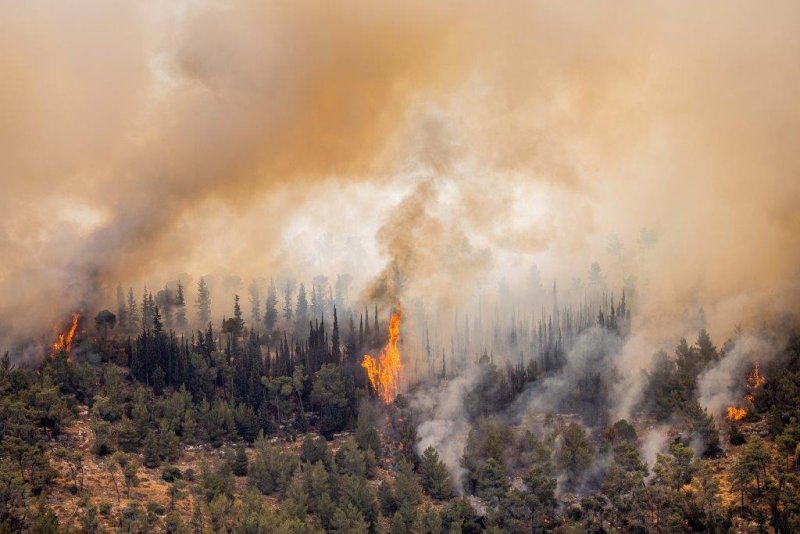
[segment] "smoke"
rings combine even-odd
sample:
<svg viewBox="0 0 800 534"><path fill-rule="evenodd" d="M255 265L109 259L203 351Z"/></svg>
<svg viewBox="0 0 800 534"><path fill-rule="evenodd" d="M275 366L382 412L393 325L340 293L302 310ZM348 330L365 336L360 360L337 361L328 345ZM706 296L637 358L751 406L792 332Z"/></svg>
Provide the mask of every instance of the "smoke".
<svg viewBox="0 0 800 534"><path fill-rule="evenodd" d="M681 322L684 310L702 302L713 335L797 306L800 222L795 206L799 191L800 52L799 5L787 0L759 6L737 1L674 5L525 2L322 2L188 1L163 5L87 0L79 10L58 2L11 2L0 5L0 75L5 80L0 95L0 211L0 299L1 345L37 336L74 308L107 306L116 283L157 288L181 273L229 272L248 280L280 271L300 278L352 265L364 295L391 299L422 296L444 309L503 279L516 280L535 261L547 275L571 280L594 259L611 266L609 286L621 287L624 275L635 273L640 282L636 313L643 318L643 337ZM343 247L340 253L312 265L292 245L291 236L327 233ZM613 257L606 251L607 235L619 234L625 253ZM636 240L642 228L657 229L659 242L646 247Z"/></svg>
<svg viewBox="0 0 800 534"><path fill-rule="evenodd" d="M580 334L566 354L564 366L556 372L533 384L525 393L526 406L524 413L531 415L550 412L575 414L580 416L586 424L595 425L605 422L612 401L610 391L605 391L601 384L614 384L615 378L616 360L621 352L622 340L618 334L599 327L592 327Z"/></svg>
<svg viewBox="0 0 800 534"><path fill-rule="evenodd" d="M470 299L469 291L487 271L491 263L491 254L488 249L476 250L455 218L437 215L441 195L431 179L419 183L392 212L377 234L382 253L389 258L387 265L374 280L366 297L393 305L399 305L400 301L426 300L436 308L448 309Z"/></svg>
<svg viewBox="0 0 800 534"><path fill-rule="evenodd" d="M754 365L766 365L778 354L777 343L762 336L744 335L737 338L733 345L717 363L698 377L698 394L701 405L713 416L722 416L728 406L740 406L743 401L743 397L747 383L747 375L752 369Z"/></svg>
<svg viewBox="0 0 800 534"><path fill-rule="evenodd" d="M651 469L655 464L658 454L664 451L669 440L669 425L659 425L649 430L641 441L640 446L640 453L643 460Z"/></svg>
<svg viewBox="0 0 800 534"><path fill-rule="evenodd" d="M443 388L419 390L415 392L411 399L412 406L423 422L417 426L417 453L421 456L427 447L432 446L437 450L440 458L449 471L454 486L460 494L463 490L462 481L465 471L461 464L468 434L471 427L464 410L464 398L473 386L476 377L474 372L449 380Z"/></svg>

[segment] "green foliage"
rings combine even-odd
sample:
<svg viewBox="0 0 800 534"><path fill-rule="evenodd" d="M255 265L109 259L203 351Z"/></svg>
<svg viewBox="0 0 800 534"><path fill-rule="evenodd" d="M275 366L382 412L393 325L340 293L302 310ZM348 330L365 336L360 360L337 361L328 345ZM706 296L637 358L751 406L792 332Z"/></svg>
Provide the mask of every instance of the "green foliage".
<svg viewBox="0 0 800 534"><path fill-rule="evenodd" d="M248 470L248 459L245 447L237 447L235 457L233 464L232 469L234 475L241 477L247 476Z"/></svg>
<svg viewBox="0 0 800 534"><path fill-rule="evenodd" d="M376 428L378 421L377 411L373 405L367 402L362 402L358 416L355 438L358 446L362 451L372 450L376 459L382 457L382 448L380 436Z"/></svg>
<svg viewBox="0 0 800 534"><path fill-rule="evenodd" d="M438 452L431 445L424 451L419 469L420 474L423 486L430 496L439 500L445 500L451 498L454 492L448 471L445 465L439 458Z"/></svg>
<svg viewBox="0 0 800 534"><path fill-rule="evenodd" d="M460 532L464 534L476 534L483 531L479 516L468 500L461 498L457 498L448 502L441 512L442 526L444 531L449 532Z"/></svg>
<svg viewBox="0 0 800 534"><path fill-rule="evenodd" d="M294 456L270 445L262 436L255 442L255 455L249 466L248 479L249 483L264 494L283 493L291 480L297 466L297 461Z"/></svg>
<svg viewBox="0 0 800 534"><path fill-rule="evenodd" d="M345 503L337 508L331 520L329 532L345 534L367 534L369 531L369 524L365 520L362 513L351 503Z"/></svg>
<svg viewBox="0 0 800 534"><path fill-rule="evenodd" d="M576 423L571 423L562 429L560 436L560 445L556 451L555 456L555 460L557 468L566 473L570 480L574 482L590 465L592 461L593 453L592 447L587 438L585 430L581 426Z"/></svg>
<svg viewBox="0 0 800 534"><path fill-rule="evenodd" d="M306 435L301 446L300 457L301 461L314 464L315 463L321 462L327 466L331 464L331 457L326 440L322 437L313 437L310 435Z"/></svg>
<svg viewBox="0 0 800 534"><path fill-rule="evenodd" d="M495 505L508 489L509 484L506 478L506 472L502 463L494 458L488 458L479 470L475 490L475 495Z"/></svg>
<svg viewBox="0 0 800 534"><path fill-rule="evenodd" d="M395 496L398 508L400 510L416 508L420 503L422 495L421 487L414 472L411 464L403 460L399 460L395 486Z"/></svg>
<svg viewBox="0 0 800 534"><path fill-rule="evenodd" d="M183 474L178 467L171 465L167 465L162 468L162 476L161 474L163 480L170 483L183 478Z"/></svg>
<svg viewBox="0 0 800 534"><path fill-rule="evenodd" d="M471 493L476 493L478 480L480 476L480 471L487 460L492 458L501 466L505 461L506 449L514 443L512 430L508 425L498 419L484 418L477 421L469 433L462 460L462 466L466 469L468 488Z"/></svg>
<svg viewBox="0 0 800 534"><path fill-rule="evenodd" d="M232 502L231 498L223 494L217 494L214 498L207 502L206 508L212 532L219 533L224 532L226 528L232 506Z"/></svg>
<svg viewBox="0 0 800 534"><path fill-rule="evenodd" d="M729 430L729 444L736 446L742 445L746 442L746 438L744 434L741 430L739 424L735 422L731 422Z"/></svg>
<svg viewBox="0 0 800 534"><path fill-rule="evenodd" d="M224 461L218 462L214 469L204 460L201 464L201 477L200 486L206 502L209 503L218 497L222 496L229 500L233 499L235 484L234 477L229 463Z"/></svg>
<svg viewBox="0 0 800 534"><path fill-rule="evenodd" d="M695 398L686 404L685 412L690 421L691 427L693 432L701 441L703 445L703 455L708 457L717 455L721 452L719 432L716 427L713 417L710 416L705 409L701 408L699 403Z"/></svg>
<svg viewBox="0 0 800 534"><path fill-rule="evenodd" d="M332 439L334 433L343 429L347 419L346 415L349 402L346 386L339 366L334 364L324 364L316 374L311 394L311 399L320 416L320 433L328 439Z"/></svg>
<svg viewBox="0 0 800 534"><path fill-rule="evenodd" d="M381 511L385 516L390 517L395 513L398 507L398 503L393 489L391 483L386 480L383 480L378 487L377 497L380 505Z"/></svg>
<svg viewBox="0 0 800 534"><path fill-rule="evenodd" d="M161 461L159 453L158 443L156 435L152 432L148 432L144 440L143 449L143 462L145 467L152 468L156 468L160 465Z"/></svg>
<svg viewBox="0 0 800 534"><path fill-rule="evenodd" d="M379 510L377 501L367 481L362 477L354 475L344 475L338 477L338 497L340 504L349 503L357 509L362 515L367 523L373 528L377 521L379 514Z"/></svg>
<svg viewBox="0 0 800 534"><path fill-rule="evenodd" d="M367 463L365 460L365 454L357 448L354 440L350 439L343 444L336 453L334 459L337 470L339 474L350 474L362 477L373 474L368 471Z"/></svg>
<svg viewBox="0 0 800 534"><path fill-rule="evenodd" d="M93 453L101 457L111 454L114 450L112 443L113 443L113 432L110 423L106 421L96 421L92 423L92 428L94 435L94 440L92 450Z"/></svg>

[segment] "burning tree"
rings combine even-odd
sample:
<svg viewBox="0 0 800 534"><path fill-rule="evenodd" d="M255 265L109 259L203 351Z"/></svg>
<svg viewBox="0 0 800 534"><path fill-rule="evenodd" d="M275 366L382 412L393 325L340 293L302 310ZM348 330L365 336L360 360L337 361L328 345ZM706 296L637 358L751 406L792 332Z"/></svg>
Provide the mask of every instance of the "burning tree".
<svg viewBox="0 0 800 534"><path fill-rule="evenodd" d="M72 322L70 327L66 332L58 334L56 341L52 344L53 353L56 354L63 351L69 357L71 353L74 337L77 331L80 316L77 312L72 315Z"/></svg>
<svg viewBox="0 0 800 534"><path fill-rule="evenodd" d="M391 403L397 395L402 367L398 345L400 328L400 312L392 314L389 327L389 340L377 359L368 354L364 356L361 366L366 370L371 386L383 400L387 404Z"/></svg>
<svg viewBox="0 0 800 534"><path fill-rule="evenodd" d="M755 396L756 391L764 385L766 378L760 372L760 366L756 361L751 372L747 374L746 383L746 392L743 398L747 405L752 406ZM748 413L747 407L733 406L728 406L726 410L726 417L731 422L736 422L745 418Z"/></svg>

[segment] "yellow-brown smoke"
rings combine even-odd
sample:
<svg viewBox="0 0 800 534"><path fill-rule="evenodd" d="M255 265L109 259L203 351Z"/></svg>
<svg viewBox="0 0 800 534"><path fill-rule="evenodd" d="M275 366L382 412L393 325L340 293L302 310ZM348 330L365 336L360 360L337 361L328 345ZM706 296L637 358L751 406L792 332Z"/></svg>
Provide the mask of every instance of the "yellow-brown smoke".
<svg viewBox="0 0 800 534"><path fill-rule="evenodd" d="M627 242L653 324L678 314L690 303L708 302L707 314L741 322L771 309L796 309L799 267L800 125L800 4L786 0L763 5L739 1L670 4L521 1L480 2L238 1L149 4L87 0L79 9L61 2L7 2L0 6L0 186L0 317L13 337L34 335L83 300L95 305L116 282L164 281L178 271L200 275L219 267L253 277L281 267L300 271L303 261L286 264L283 231L309 213L331 212L318 226L335 225L363 182L378 184L373 202L382 202L382 188L399 184L403 211L422 198L421 218L406 223L407 234L417 236L394 256L389 245L406 239L386 229L378 236L389 270L374 269L385 282L392 270L412 293L450 302L484 270L499 270L540 253L552 269L604 260L607 233L618 232ZM645 255L636 246L640 228L657 228L660 242Z"/></svg>

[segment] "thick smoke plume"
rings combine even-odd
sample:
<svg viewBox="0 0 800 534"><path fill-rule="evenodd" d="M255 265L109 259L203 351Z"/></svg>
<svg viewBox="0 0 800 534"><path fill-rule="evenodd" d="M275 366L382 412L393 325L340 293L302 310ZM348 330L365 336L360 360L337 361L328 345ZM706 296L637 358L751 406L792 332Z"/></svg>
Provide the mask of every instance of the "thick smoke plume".
<svg viewBox="0 0 800 534"><path fill-rule="evenodd" d="M254 279L281 270L301 278L352 264L365 295L381 295L396 279L410 296L424 295L444 308L472 295L470 284L518 283L534 260L544 271L569 280L595 259L615 267L609 285L619 287L630 272L639 276L638 332L662 332L692 306L703 305L713 334L778 310L797 310L799 265L800 113L800 5L786 0L763 5L735 1L673 4L561 2L331 2L325 1L137 3L86 1L79 8L59 2L7 2L0 6L0 146L0 257L0 347L39 335L75 308L106 306L115 283L158 288L185 272L197 277L220 269ZM360 242L306 274L307 258L292 248L290 236L334 232L340 241L359 234ZM609 234L616 233L627 247L613 258L605 250ZM660 236L652 247L636 241L643 227ZM378 228L377 243L359 231Z"/></svg>

